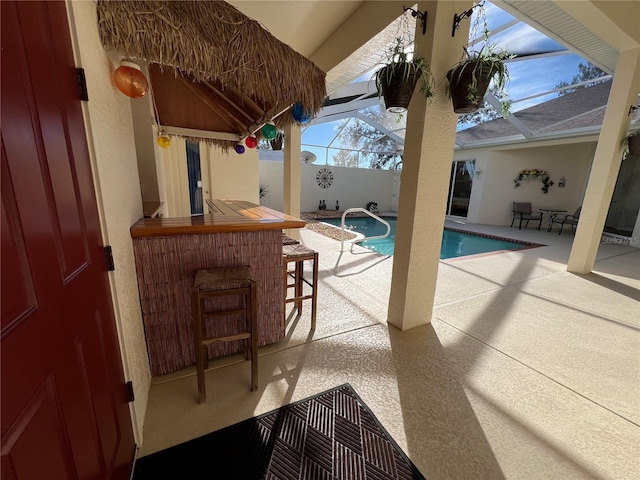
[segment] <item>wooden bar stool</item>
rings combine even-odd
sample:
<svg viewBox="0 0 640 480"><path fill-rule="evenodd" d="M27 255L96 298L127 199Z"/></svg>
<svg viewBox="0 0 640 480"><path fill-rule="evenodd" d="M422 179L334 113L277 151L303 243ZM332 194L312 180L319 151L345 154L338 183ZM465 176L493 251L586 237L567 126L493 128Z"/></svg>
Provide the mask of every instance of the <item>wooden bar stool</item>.
<svg viewBox="0 0 640 480"><path fill-rule="evenodd" d="M316 327L317 286L318 280L318 253L301 244L294 244L292 245L283 245L283 267L284 289L284 302L285 310L283 320L283 324L286 320L286 303L294 303L299 316L302 312L302 300L311 299L311 328L313 331ZM304 261L310 260L313 262L312 267L312 282L304 278ZM303 295L303 282L311 287L311 294L307 295ZM294 297L288 298L288 289L294 286ZM295 268L289 271L289 263L295 263ZM289 283L290 275L293 279L293 283Z"/></svg>
<svg viewBox="0 0 640 480"><path fill-rule="evenodd" d="M256 283L252 278L251 267L229 267L204 270L197 271L192 292L192 313L194 332L194 341L196 360L198 395L198 403L206 402L205 369L208 365L207 345L237 340L246 340L247 350L247 357L251 362L251 391L256 390L258 385L257 359L258 343L257 316L257 302ZM222 336L208 337L206 333L206 320L210 318L227 316L244 314L245 320L245 328L236 333ZM205 311L205 299L234 295L243 297L244 308L211 312Z"/></svg>
<svg viewBox="0 0 640 480"><path fill-rule="evenodd" d="M301 242L283 233L282 236L282 241L283 245L291 245L298 244Z"/></svg>

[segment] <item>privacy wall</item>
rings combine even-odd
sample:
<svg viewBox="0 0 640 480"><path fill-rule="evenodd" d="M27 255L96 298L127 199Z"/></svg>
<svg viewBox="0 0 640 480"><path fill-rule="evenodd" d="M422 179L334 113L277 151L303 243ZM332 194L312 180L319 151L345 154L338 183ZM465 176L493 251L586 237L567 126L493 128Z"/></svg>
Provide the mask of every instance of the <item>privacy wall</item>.
<svg viewBox="0 0 640 480"><path fill-rule="evenodd" d="M365 207L369 201L377 202L380 211L394 210L394 198L397 205L397 193L394 193L394 177L401 177L399 172L383 170L373 170L334 166L319 164L301 164L301 212L316 211L320 201L324 200L328 210L335 210L337 201L341 210L354 207ZM268 194L262 198L261 203L268 207L282 212L283 204L283 169L282 152L276 151L261 151L259 165L260 186L267 187ZM319 184L326 185L325 189Z"/></svg>

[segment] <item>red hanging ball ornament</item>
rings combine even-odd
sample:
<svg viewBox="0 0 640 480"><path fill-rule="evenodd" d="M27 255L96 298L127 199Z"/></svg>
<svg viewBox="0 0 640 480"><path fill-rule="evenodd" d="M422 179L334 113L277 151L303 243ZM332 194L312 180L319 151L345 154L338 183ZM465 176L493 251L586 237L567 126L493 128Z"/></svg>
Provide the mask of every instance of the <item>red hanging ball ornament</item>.
<svg viewBox="0 0 640 480"><path fill-rule="evenodd" d="M245 140L245 145L249 148L254 149L252 148L256 148L258 141L257 143L257 138L254 136L247 136Z"/></svg>

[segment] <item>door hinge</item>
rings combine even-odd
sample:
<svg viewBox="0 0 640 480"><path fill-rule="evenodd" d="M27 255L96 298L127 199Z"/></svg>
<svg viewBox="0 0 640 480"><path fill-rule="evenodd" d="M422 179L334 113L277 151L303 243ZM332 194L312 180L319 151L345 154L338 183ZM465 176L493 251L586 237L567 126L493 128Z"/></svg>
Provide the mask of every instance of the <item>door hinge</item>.
<svg viewBox="0 0 640 480"><path fill-rule="evenodd" d="M76 68L76 79L78 87L79 97L81 101L89 101L86 81L85 72L83 68Z"/></svg>
<svg viewBox="0 0 640 480"><path fill-rule="evenodd" d="M133 385L132 381L129 381L125 383L126 393L126 397L127 395L128 402L132 402L135 400L134 393Z"/></svg>
<svg viewBox="0 0 640 480"><path fill-rule="evenodd" d="M114 260L113 258L112 247L108 245L104 247L104 253L106 266L106 270L109 271L114 271L115 269Z"/></svg>

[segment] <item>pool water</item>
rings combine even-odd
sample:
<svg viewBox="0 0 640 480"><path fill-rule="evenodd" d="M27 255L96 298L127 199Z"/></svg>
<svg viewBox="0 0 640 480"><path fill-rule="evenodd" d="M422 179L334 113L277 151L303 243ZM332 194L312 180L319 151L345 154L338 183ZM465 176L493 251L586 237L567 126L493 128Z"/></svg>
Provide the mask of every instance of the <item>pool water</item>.
<svg viewBox="0 0 640 480"><path fill-rule="evenodd" d="M445 259L502 250L517 250L526 246L522 243L485 237L469 233L445 229L443 235L440 259ZM383 235L386 231L386 226L372 218L368 217L364 218L358 217L354 218L346 218L345 223L346 227L352 231L367 236ZM384 218L392 226L389 236L383 239L359 242L358 244L384 255L393 255L395 241L396 219ZM340 227L342 219L323 219L323 222Z"/></svg>

